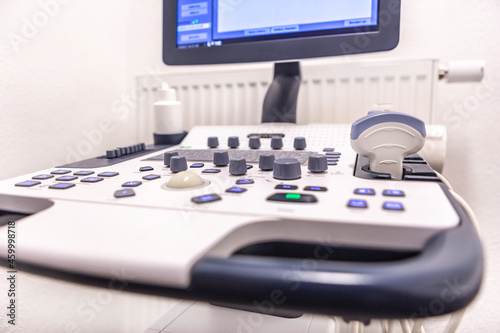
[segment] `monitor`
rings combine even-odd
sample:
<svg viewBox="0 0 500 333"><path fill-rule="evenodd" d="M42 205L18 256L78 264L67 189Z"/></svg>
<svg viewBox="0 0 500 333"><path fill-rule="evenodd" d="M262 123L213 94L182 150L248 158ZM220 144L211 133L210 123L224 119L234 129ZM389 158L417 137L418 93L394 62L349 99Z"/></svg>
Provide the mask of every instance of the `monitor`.
<svg viewBox="0 0 500 333"><path fill-rule="evenodd" d="M400 0L316 0L312 1L300 0L164 0L163 60L168 65L183 65L237 63L290 60L381 51L393 49L399 43L400 9Z"/></svg>

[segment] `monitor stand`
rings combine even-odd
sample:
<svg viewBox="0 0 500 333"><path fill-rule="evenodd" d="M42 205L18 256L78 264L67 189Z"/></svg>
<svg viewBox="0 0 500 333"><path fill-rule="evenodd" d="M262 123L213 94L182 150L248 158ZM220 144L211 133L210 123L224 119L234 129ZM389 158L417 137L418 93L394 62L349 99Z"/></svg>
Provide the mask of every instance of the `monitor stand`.
<svg viewBox="0 0 500 333"><path fill-rule="evenodd" d="M301 81L300 63L298 61L294 62L274 63L274 78L267 92L264 100L262 116L262 123L277 122L296 123L296 115L298 94Z"/></svg>

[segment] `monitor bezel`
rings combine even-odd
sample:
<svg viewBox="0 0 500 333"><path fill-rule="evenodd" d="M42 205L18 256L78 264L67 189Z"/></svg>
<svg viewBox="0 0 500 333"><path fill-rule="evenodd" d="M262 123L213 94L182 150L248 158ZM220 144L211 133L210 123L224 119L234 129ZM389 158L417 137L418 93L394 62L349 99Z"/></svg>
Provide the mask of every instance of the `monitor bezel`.
<svg viewBox="0 0 500 333"><path fill-rule="evenodd" d="M360 28L360 32L347 34L277 40L255 41L244 43L224 44L220 46L182 49L177 49L177 0L163 0L163 62L168 65L197 65L278 61L356 54L392 50L398 45L400 30L400 16L401 0L379 0L379 6L378 31L364 31Z"/></svg>

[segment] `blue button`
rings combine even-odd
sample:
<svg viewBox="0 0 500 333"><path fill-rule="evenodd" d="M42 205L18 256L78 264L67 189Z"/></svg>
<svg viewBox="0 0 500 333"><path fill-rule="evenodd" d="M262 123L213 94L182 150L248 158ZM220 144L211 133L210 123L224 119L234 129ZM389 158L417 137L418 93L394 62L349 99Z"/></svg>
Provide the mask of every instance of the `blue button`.
<svg viewBox="0 0 500 333"><path fill-rule="evenodd" d="M364 200L355 199L351 199L348 204L348 207L357 208L367 208L368 206L366 201Z"/></svg>
<svg viewBox="0 0 500 333"><path fill-rule="evenodd" d="M55 184L48 187L51 189L62 189L62 190L70 188L75 186L75 184L73 183L57 183L59 184Z"/></svg>
<svg viewBox="0 0 500 333"><path fill-rule="evenodd" d="M83 170L85 171L79 171L74 173L74 175L79 176L87 176L95 173L93 172L95 171L87 171Z"/></svg>
<svg viewBox="0 0 500 333"><path fill-rule="evenodd" d="M236 183L237 184L254 184L254 180L252 179L239 179L241 180L237 180Z"/></svg>
<svg viewBox="0 0 500 333"><path fill-rule="evenodd" d="M119 175L119 173L117 172L103 172L97 175L100 177L113 177Z"/></svg>
<svg viewBox="0 0 500 333"><path fill-rule="evenodd" d="M314 186L307 186L303 189L309 191L313 191L326 192L328 189L326 187Z"/></svg>
<svg viewBox="0 0 500 333"><path fill-rule="evenodd" d="M54 175L50 174L42 174L32 177L32 179L42 180L49 179L54 177Z"/></svg>
<svg viewBox="0 0 500 333"><path fill-rule="evenodd" d="M99 182L103 180L103 178L99 177L89 177L81 179L81 182L94 183Z"/></svg>
<svg viewBox="0 0 500 333"><path fill-rule="evenodd" d="M140 167L139 171L143 172L146 171L150 171L154 170L154 168L150 166L143 166L145 167Z"/></svg>
<svg viewBox="0 0 500 333"><path fill-rule="evenodd" d="M198 204L211 202L221 200L221 197L216 194L207 194L209 195L205 195L194 197L191 200L196 203L198 203Z"/></svg>
<svg viewBox="0 0 500 333"><path fill-rule="evenodd" d="M200 168L204 167L204 163L195 163L191 165L190 168Z"/></svg>
<svg viewBox="0 0 500 333"><path fill-rule="evenodd" d="M203 173L207 173L212 174L219 173L222 171L219 169L206 169L201 172Z"/></svg>
<svg viewBox="0 0 500 333"><path fill-rule="evenodd" d="M246 165L247 170L254 168L253 167L253 165Z"/></svg>
<svg viewBox="0 0 500 333"><path fill-rule="evenodd" d="M79 178L75 176L61 176L63 177L59 177L54 180L59 181L71 181Z"/></svg>
<svg viewBox="0 0 500 333"><path fill-rule="evenodd" d="M390 189L392 190L384 190L383 193L384 196L402 197L406 196L404 195L406 194L402 191L400 190L396 190Z"/></svg>
<svg viewBox="0 0 500 333"><path fill-rule="evenodd" d="M327 152L324 154L328 157L340 157L341 153L339 152Z"/></svg>
<svg viewBox="0 0 500 333"><path fill-rule="evenodd" d="M364 195L375 195L375 191L374 189L366 188L356 188L354 192L355 194Z"/></svg>
<svg viewBox="0 0 500 333"><path fill-rule="evenodd" d="M383 209L389 210L393 210L400 211L404 210L404 207L402 203L396 202L384 202L383 207Z"/></svg>
<svg viewBox="0 0 500 333"><path fill-rule="evenodd" d="M328 161L327 164L328 165L330 166L331 165L335 166L339 163L332 161Z"/></svg>
<svg viewBox="0 0 500 333"><path fill-rule="evenodd" d="M282 185L278 185L274 188L277 189L293 190L297 190L298 188L299 187L295 185L281 184Z"/></svg>
<svg viewBox="0 0 500 333"><path fill-rule="evenodd" d="M227 188L226 192L233 193L242 193L247 191L247 189L239 187L232 187L228 189Z"/></svg>
<svg viewBox="0 0 500 333"><path fill-rule="evenodd" d="M25 181L15 184L15 186L24 187L30 187L41 184L41 182L39 181L34 181L29 180Z"/></svg>
<svg viewBox="0 0 500 333"><path fill-rule="evenodd" d="M134 196L135 196L135 193L133 189L122 189L114 192L114 197L119 198Z"/></svg>
<svg viewBox="0 0 500 333"><path fill-rule="evenodd" d="M142 184L142 182L140 181L130 181L128 182L127 182L123 184L122 183L122 187L136 187Z"/></svg>
<svg viewBox="0 0 500 333"><path fill-rule="evenodd" d="M66 174L72 172L69 170L55 170L51 172L51 174L55 174L59 175Z"/></svg>
<svg viewBox="0 0 500 333"><path fill-rule="evenodd" d="M148 175L147 175L143 177L142 178L146 180L154 180L160 178L160 175L152 174Z"/></svg>

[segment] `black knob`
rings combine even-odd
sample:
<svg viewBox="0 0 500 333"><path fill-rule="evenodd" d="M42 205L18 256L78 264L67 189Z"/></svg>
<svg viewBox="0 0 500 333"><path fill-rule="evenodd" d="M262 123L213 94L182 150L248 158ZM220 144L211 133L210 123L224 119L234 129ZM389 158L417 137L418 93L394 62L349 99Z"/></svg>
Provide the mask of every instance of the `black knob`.
<svg viewBox="0 0 500 333"><path fill-rule="evenodd" d="M165 153L164 154L164 165L169 167L170 166L170 162L172 157L180 155L175 151L170 151Z"/></svg>
<svg viewBox="0 0 500 333"><path fill-rule="evenodd" d="M236 136L232 136L228 138L228 147L233 148L238 148L240 143L239 142L239 137Z"/></svg>
<svg viewBox="0 0 500 333"><path fill-rule="evenodd" d="M217 148L219 144L218 137L212 136L213 137L208 137L207 142L208 147L213 148Z"/></svg>
<svg viewBox="0 0 500 333"><path fill-rule="evenodd" d="M274 154L270 153L264 153L266 154L261 154L259 157L259 168L264 171L269 171L273 170L273 169L275 158Z"/></svg>
<svg viewBox="0 0 500 333"><path fill-rule="evenodd" d="M302 150L306 148L306 141L305 137L296 137L294 140L294 148L297 150Z"/></svg>
<svg viewBox="0 0 500 333"><path fill-rule="evenodd" d="M284 158L278 159L274 162L273 170L273 174L274 178L281 180L288 180L299 179L301 176L301 170L300 163L297 159L293 158Z"/></svg>
<svg viewBox="0 0 500 333"><path fill-rule="evenodd" d="M250 137L249 142L249 147L252 149L256 149L260 148L261 144L260 139L259 137Z"/></svg>
<svg viewBox="0 0 500 333"><path fill-rule="evenodd" d="M222 151L218 152L214 152L213 162L215 166L227 166L229 163L229 156L227 151Z"/></svg>
<svg viewBox="0 0 500 333"><path fill-rule="evenodd" d="M328 168L327 158L325 155L319 154L314 154L309 156L308 164L308 168L310 172L318 173L326 171Z"/></svg>
<svg viewBox="0 0 500 333"><path fill-rule="evenodd" d="M231 175L240 176L246 174L247 171L246 162L245 158L237 158L230 160L229 168L229 172Z"/></svg>
<svg viewBox="0 0 500 333"><path fill-rule="evenodd" d="M278 137L276 136L271 138L271 148L274 149L281 149L283 146L283 142L282 137Z"/></svg>
<svg viewBox="0 0 500 333"><path fill-rule="evenodd" d="M176 173L178 172L187 170L187 162L186 157L182 156L173 156L170 161L170 168L172 172Z"/></svg>

